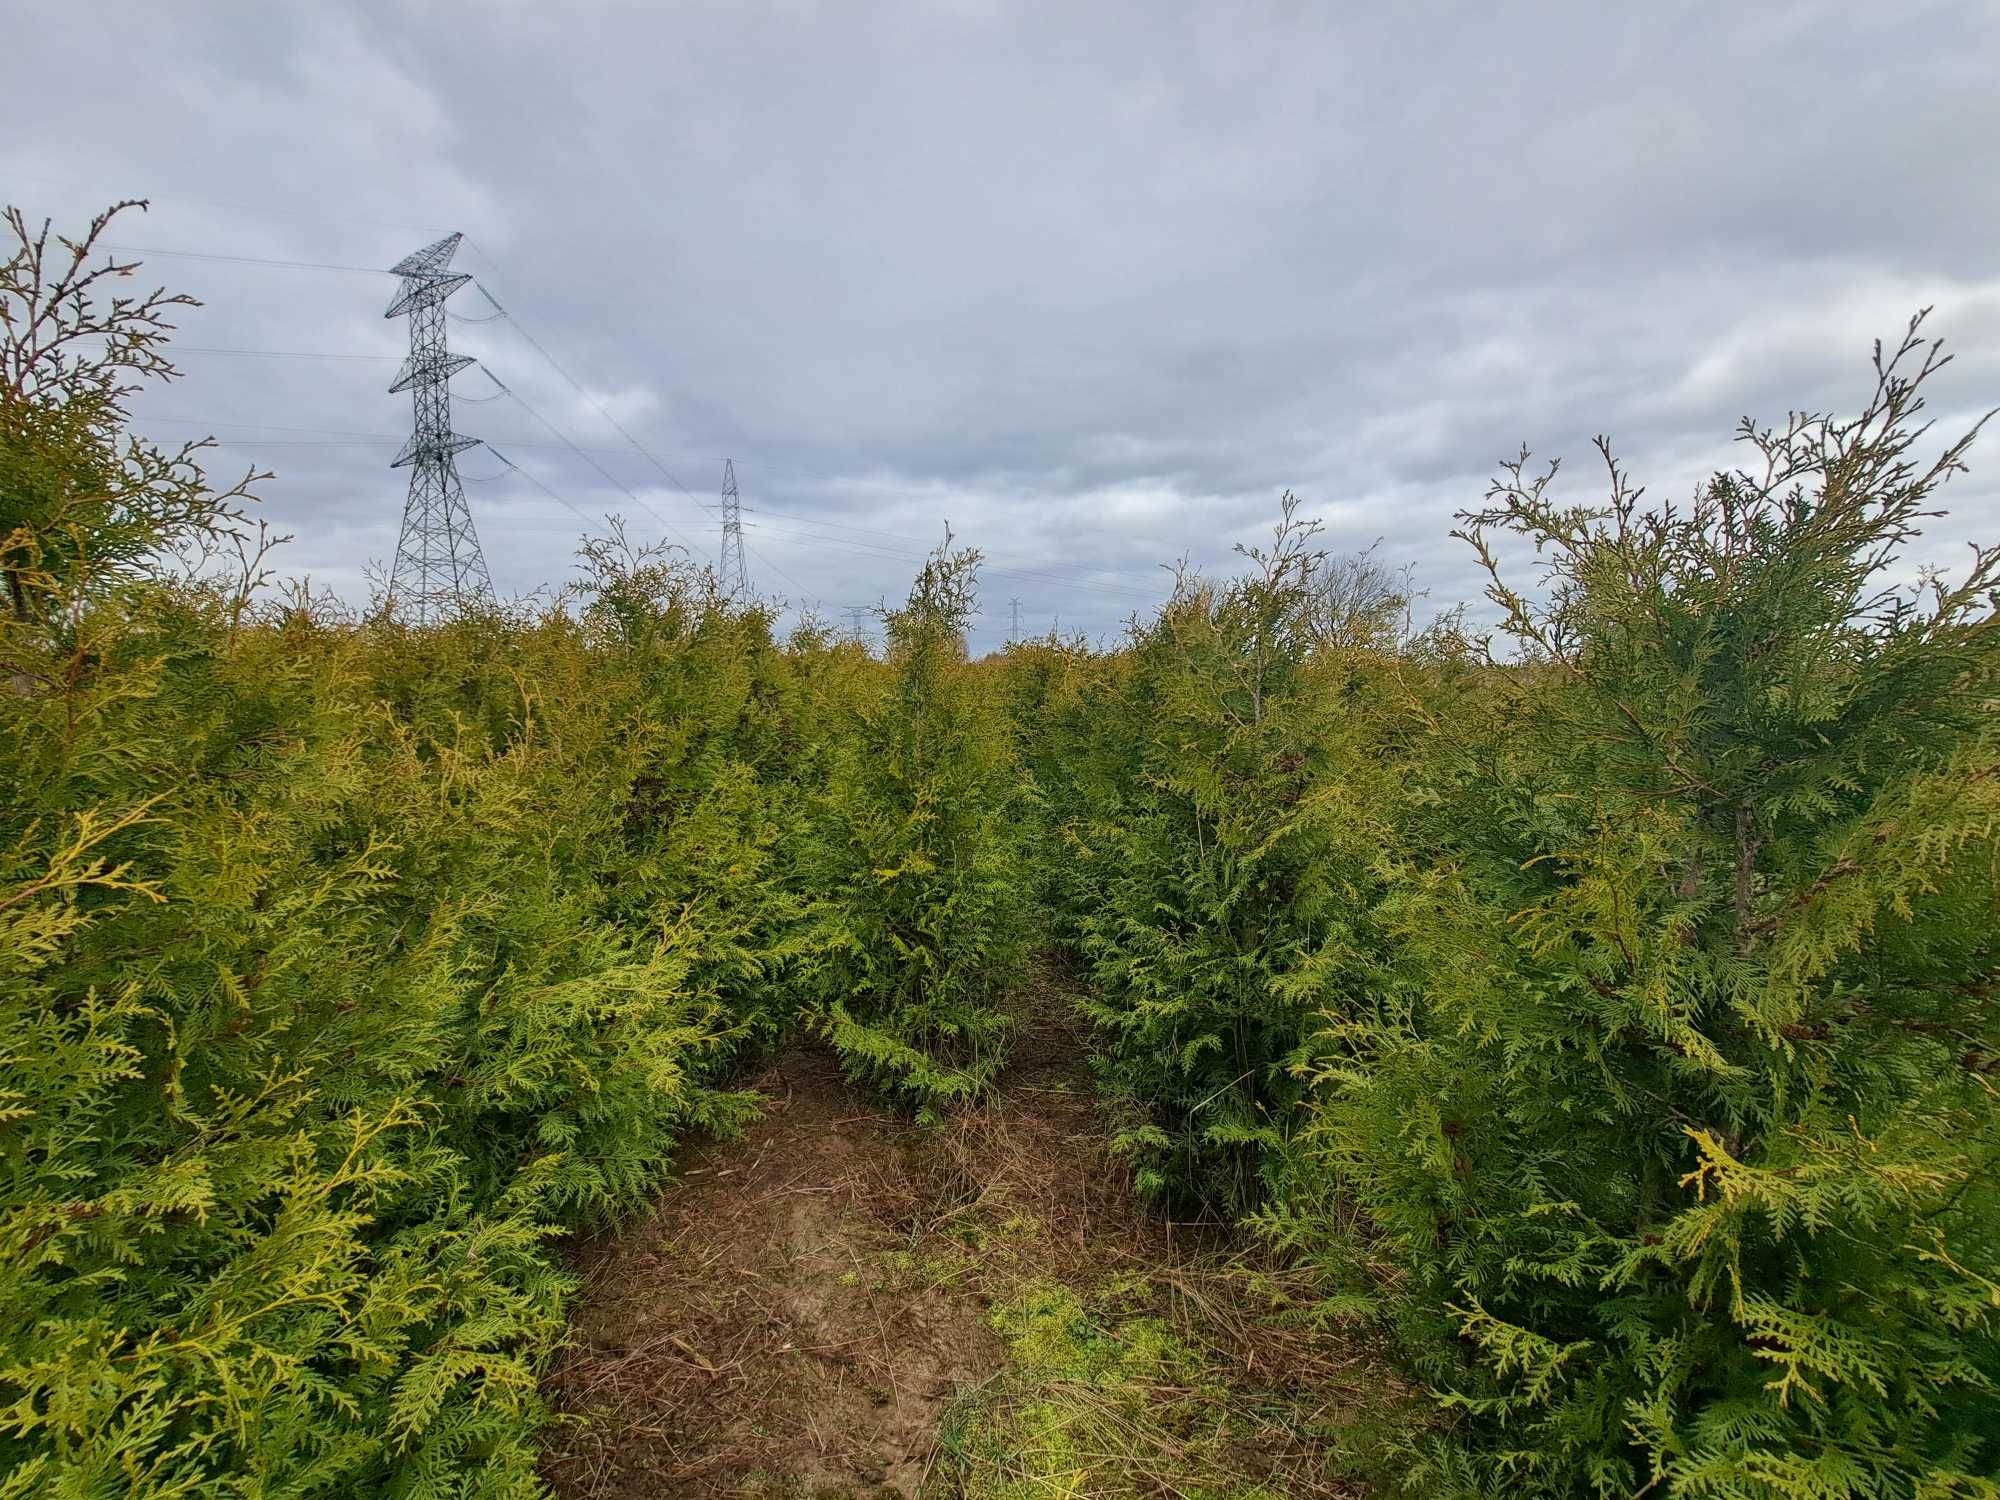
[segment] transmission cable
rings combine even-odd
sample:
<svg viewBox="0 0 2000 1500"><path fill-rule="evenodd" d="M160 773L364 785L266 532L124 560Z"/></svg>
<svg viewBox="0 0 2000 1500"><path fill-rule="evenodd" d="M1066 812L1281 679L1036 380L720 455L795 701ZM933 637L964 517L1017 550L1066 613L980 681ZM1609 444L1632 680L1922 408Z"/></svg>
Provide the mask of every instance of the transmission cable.
<svg viewBox="0 0 2000 1500"><path fill-rule="evenodd" d="M516 464L503 453L487 444L488 452L509 469L570 510L588 527L595 527L598 523L594 521L577 506L529 471Z"/></svg>
<svg viewBox="0 0 2000 1500"><path fill-rule="evenodd" d="M572 375L549 352L493 295L482 282L475 279L473 285L495 310L496 316L505 318L511 326L549 365L566 382L611 426L643 457L671 483L692 501L706 509L714 508L699 499L670 471Z"/></svg>
<svg viewBox="0 0 2000 1500"><path fill-rule="evenodd" d="M1074 592L1121 596L1146 602L1155 602L1159 595L1117 584L1072 578L995 565L985 565L982 554L981 575L1015 579L1048 585ZM929 554L894 550L877 544L840 537L820 536L785 527L776 527L763 523L748 523L747 527L767 534L791 536L818 546L842 547L862 554L900 561L923 563Z"/></svg>
<svg viewBox="0 0 2000 1500"><path fill-rule="evenodd" d="M802 604L805 592L804 587L768 554L757 554L763 564L771 568L798 593L798 602ZM746 545L745 552L748 558L749 550Z"/></svg>
<svg viewBox="0 0 2000 1500"><path fill-rule="evenodd" d="M385 268L287 259L177 250L106 243L102 248L113 252L151 257L182 258L242 264L250 264L392 276L398 274Z"/></svg>
<svg viewBox="0 0 2000 1500"><path fill-rule="evenodd" d="M544 360L571 387L637 452L696 505L708 511L718 508L698 498L582 385L513 315L477 277L472 284L494 310L494 316L506 318L510 325ZM983 570L993 574L1077 588L1115 592L1135 599L1154 600L1155 594L1110 584L1087 584L1051 575L1022 570L995 567ZM915 561L924 560L920 555L882 553ZM807 517L795 517L810 524L839 525L817 522ZM828 544L835 544L833 538L810 538ZM766 509L767 514L778 515L783 513ZM891 533L875 533L897 539ZM868 528L845 528L860 531Z"/></svg>
<svg viewBox="0 0 2000 1500"><path fill-rule="evenodd" d="M212 429L218 428L307 435L280 439L217 438L218 447L397 446L407 439L403 434L370 434L350 430L240 423L163 416L140 418L141 422ZM494 382L562 441L554 444L515 439L514 447L565 448L577 455L678 540L692 558L706 555L646 501L614 477L528 403L498 380ZM835 547L868 556L909 563L923 563L929 554L895 549L846 537L817 535L792 528L752 520L744 529L822 547ZM1071 592L1106 597L1114 595L1150 602L1158 596L1115 584L1071 578L997 566L982 566L982 574L1045 584ZM768 553L761 553L776 571L800 587ZM541 483L521 470L534 483Z"/></svg>
<svg viewBox="0 0 2000 1500"><path fill-rule="evenodd" d="M669 535L678 538L692 558L698 552L690 540L653 507L607 470L557 426L504 382L482 362L477 366L501 391L510 396L520 407L562 441L564 445L637 506L653 517Z"/></svg>
<svg viewBox="0 0 2000 1500"><path fill-rule="evenodd" d="M884 538L896 542L907 541L907 534L830 520L777 509L762 504L755 506L744 505L745 514L754 513L782 517L813 526L853 532L861 535ZM998 552L982 547L982 556L999 559L1012 558L1018 561L1036 562L1029 554L1017 552ZM1058 568L1084 568L1087 564L1055 564L1039 569L1028 570L1049 577L1059 576L1052 570Z"/></svg>
<svg viewBox="0 0 2000 1500"><path fill-rule="evenodd" d="M394 363L402 359L400 355L328 351L282 350L229 347L193 346L169 343L164 349L169 355L192 354L218 356L307 359ZM86 341L101 345L107 341L94 339Z"/></svg>
<svg viewBox="0 0 2000 1500"><path fill-rule="evenodd" d="M718 508L700 499L551 354L477 278L472 283L495 310L489 317L468 318L452 313L459 321L481 323L504 318L530 347L640 456L701 510ZM495 396L458 398L475 404L508 395L571 451L681 542L691 556L702 555L692 542L646 501L592 458L585 447L577 443L481 363L480 368L497 387ZM104 247L118 253L378 275L397 274L381 267L111 244ZM240 423L207 423L165 417L146 419L170 424L329 435L340 441L322 445L398 443L402 437L310 428ZM1042 572L993 566L982 571L1079 591L1152 600L1155 595L1113 584L1080 580ZM251 357L306 358L394 362L397 356L338 352L262 350L185 346L178 352ZM824 546L843 546L853 551L904 561L923 561L925 554L902 552L780 526L752 523L767 533L787 534ZM819 528L842 530L901 542L900 534L761 507L745 507ZM224 446L320 446L316 443L225 440ZM540 481L510 465L539 486ZM771 565L788 579L780 564Z"/></svg>

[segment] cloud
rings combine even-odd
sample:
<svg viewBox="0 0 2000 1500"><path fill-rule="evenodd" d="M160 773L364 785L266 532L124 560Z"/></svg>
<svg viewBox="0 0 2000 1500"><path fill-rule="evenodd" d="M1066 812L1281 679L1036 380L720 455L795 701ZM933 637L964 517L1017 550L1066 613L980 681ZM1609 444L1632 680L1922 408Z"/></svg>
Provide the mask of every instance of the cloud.
<svg viewBox="0 0 2000 1500"><path fill-rule="evenodd" d="M897 594L945 524L992 556L980 645L999 639L1014 595L1031 629L1054 619L1103 633L1164 589L1163 561L1224 569L1294 489L1342 546L1382 545L1440 600L1479 591L1450 522L1521 443L1570 457L1585 496L1590 437L1608 431L1654 494L1679 494L1721 462L1742 414L1848 407L1865 394L1867 348L1928 302L1961 358L1939 383L1940 420L1993 404L2000 378L2000 289L1989 260L2000 182L1963 169L1969 143L2000 136L2000 11L1959 3L1876 12L1813 4L1611 12L1112 3L513 5L464 10L378 0L300 10L192 3L173 11L119 1L52 12L0 64L17 116L42 126L0 150L0 190L73 223L110 194L153 192L151 221L121 232L138 245L376 267L455 227L470 268L518 318L450 327L526 404L466 373L457 420L563 499L475 451L463 463L482 540L502 588L525 590L564 575L582 519L616 511L712 555L721 462L735 459L748 513L752 583L832 610ZM374 356L334 361L190 353L186 381L146 402L151 417L216 427L227 458L276 467L266 507L296 541L289 564L345 587L393 547L405 476L387 469L408 405L385 390L401 346L384 277L157 257L149 267L208 302L183 330L188 345ZM1996 490L1978 467L1925 547L1940 555L1996 529ZM525 330L592 393L587 401L541 360Z"/></svg>

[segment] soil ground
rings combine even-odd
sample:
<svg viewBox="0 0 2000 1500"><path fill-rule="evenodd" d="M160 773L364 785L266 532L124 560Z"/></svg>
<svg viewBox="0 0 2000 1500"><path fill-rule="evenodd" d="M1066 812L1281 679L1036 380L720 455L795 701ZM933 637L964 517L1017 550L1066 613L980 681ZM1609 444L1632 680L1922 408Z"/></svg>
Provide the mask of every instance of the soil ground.
<svg viewBox="0 0 2000 1500"><path fill-rule="evenodd" d="M1284 1273L1257 1265L1215 1228L1172 1224L1143 1212L1107 1149L1059 984L1045 977L1023 998L1024 1036L993 1100L936 1127L885 1114L848 1087L830 1056L802 1049L780 1055L749 1083L769 1102L741 1139L699 1147L646 1222L580 1246L571 1343L547 1382L564 1422L552 1432L546 1474L564 1497L751 1495L816 1499L1044 1492L1006 1423L1025 1411L1047 1427L1054 1402L1068 1402L1119 1450L1095 1454L1066 1434L1063 1495L1181 1493L1175 1466L1199 1462L1203 1489L1226 1494L1224 1479L1290 1496L1360 1494L1328 1474L1329 1436L1383 1378L1366 1360L1324 1339L1275 1326L1267 1315L1289 1295ZM1110 1285L1189 1351L1122 1392L1061 1369L1053 1381L1021 1369L994 1324L1026 1287L1099 1298ZM1193 1414L1177 1428L1155 1425L1154 1412Z"/></svg>

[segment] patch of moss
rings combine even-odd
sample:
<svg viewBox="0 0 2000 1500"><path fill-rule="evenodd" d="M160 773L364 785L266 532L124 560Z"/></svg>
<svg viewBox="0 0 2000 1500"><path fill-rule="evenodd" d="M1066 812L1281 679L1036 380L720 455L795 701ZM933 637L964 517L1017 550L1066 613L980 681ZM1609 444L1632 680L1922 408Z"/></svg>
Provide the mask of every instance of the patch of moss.
<svg viewBox="0 0 2000 1500"><path fill-rule="evenodd" d="M1173 1493L1199 1500L1276 1500L1284 1494L1253 1473L1257 1415L1165 1321L1129 1310L1143 1301L1146 1289L1141 1278L1116 1278L1089 1304L1065 1286L1036 1282L993 1310L990 1322L1008 1343L1008 1365L999 1375L952 1406L940 1426L940 1460L932 1491L991 1500L1037 1500Z"/></svg>

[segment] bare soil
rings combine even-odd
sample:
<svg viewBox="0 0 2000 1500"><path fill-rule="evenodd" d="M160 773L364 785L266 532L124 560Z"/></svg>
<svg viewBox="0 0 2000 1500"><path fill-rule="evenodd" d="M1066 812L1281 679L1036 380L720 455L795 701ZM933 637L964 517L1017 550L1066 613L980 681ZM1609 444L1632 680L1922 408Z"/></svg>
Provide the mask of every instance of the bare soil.
<svg viewBox="0 0 2000 1500"><path fill-rule="evenodd" d="M552 1447L551 1476L565 1495L620 1496L685 1495L691 1488L731 1493L762 1476L802 1495L873 1485L913 1494L942 1405L961 1384L978 1381L998 1366L1000 1351L972 1297L887 1284L881 1258L907 1241L879 1210L883 1190L904 1170L912 1127L859 1105L829 1058L804 1052L783 1055L752 1083L771 1103L742 1141L702 1149L644 1227L582 1247L578 1268L587 1279L577 1302L571 1347L551 1383L562 1409L590 1419Z"/></svg>
<svg viewBox="0 0 2000 1500"><path fill-rule="evenodd" d="M571 1343L546 1384L564 1422L550 1433L545 1473L559 1495L600 1500L711 1494L831 1500L918 1495L937 1460L938 1420L954 1397L979 1387L1003 1368L1006 1352L987 1324L990 1307L1030 1277L1085 1287L1118 1270L1141 1270L1248 1383L1311 1376L1338 1402L1341 1390L1373 1378L1354 1357L1267 1324L1273 1276L1266 1268L1253 1298L1229 1272L1235 1252L1214 1228L1171 1224L1143 1212L1106 1149L1060 990L1044 981L1025 999L1025 1035L994 1100L930 1129L882 1112L849 1088L831 1058L810 1049L783 1053L749 1083L770 1102L741 1139L698 1148L645 1223L580 1245ZM1293 1495L1351 1493L1322 1481L1324 1455L1303 1439L1294 1452L1275 1442L1258 1462L1314 1477Z"/></svg>

